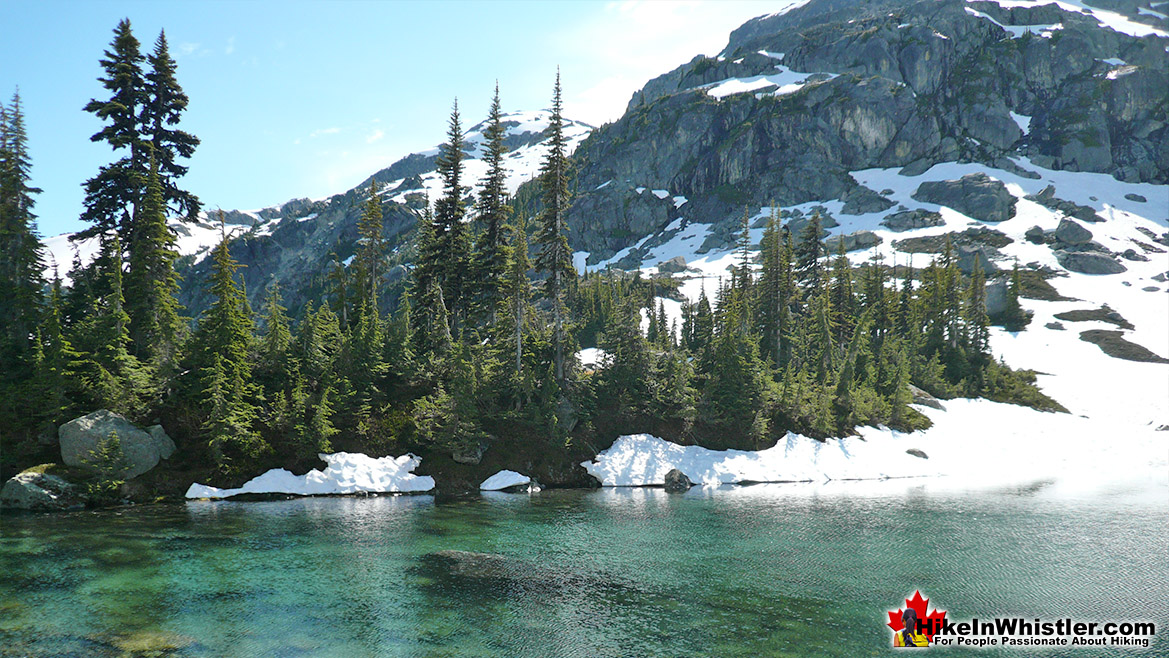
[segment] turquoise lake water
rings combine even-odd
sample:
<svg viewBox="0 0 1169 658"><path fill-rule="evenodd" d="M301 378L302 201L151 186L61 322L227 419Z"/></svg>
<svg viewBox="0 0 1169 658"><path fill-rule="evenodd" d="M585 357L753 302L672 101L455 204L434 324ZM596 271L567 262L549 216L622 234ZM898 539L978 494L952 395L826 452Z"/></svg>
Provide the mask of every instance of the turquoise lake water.
<svg viewBox="0 0 1169 658"><path fill-rule="evenodd" d="M1003 616L1156 621L1160 632L1149 648L1024 651L929 649L949 656L1036 655L1169 655L1169 496L1050 497L1039 486L986 492L931 493L927 488L902 485L885 493L854 495L844 485L826 493L800 485L760 485L728 490L694 490L682 497L651 489L559 491L436 502L432 497L316 498L269 502L201 502L48 515L5 515L0 521L0 655L10 656L847 656L894 655L886 615L917 589L956 619ZM488 573L454 571L433 553L452 550L491 553Z"/></svg>

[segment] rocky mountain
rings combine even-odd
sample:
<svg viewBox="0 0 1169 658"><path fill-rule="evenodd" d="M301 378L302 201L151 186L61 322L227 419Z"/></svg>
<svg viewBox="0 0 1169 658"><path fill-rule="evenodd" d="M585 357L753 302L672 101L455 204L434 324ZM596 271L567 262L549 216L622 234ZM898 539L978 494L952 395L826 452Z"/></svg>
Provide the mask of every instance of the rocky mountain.
<svg viewBox="0 0 1169 658"><path fill-rule="evenodd" d="M748 22L731 33L727 47L715 57L701 56L650 81L634 95L621 119L596 129L574 121L568 126L576 166L569 238L579 267L654 267L670 259L676 273L699 256L716 263L737 231L744 208L757 226L774 207L795 231L813 209L824 215L829 241L842 242L859 257L879 252L906 258L939 241L926 235L947 232L948 211L989 225L1016 217L1023 195L1058 216L1093 223L1117 209L1150 220L1142 244L1153 246L1169 221L1169 93L1169 8L1146 0L1056 0L809 0ZM258 211L229 211L225 218L252 302L257 306L270 282L279 281L292 312L325 293L329 277L352 257L368 179L350 191L321 200L299 199ZM433 150L408 156L371 176L382 185L386 240L392 249L388 291L413 256L406 247L419 210L439 191ZM193 318L206 306L207 250L221 238L219 222L207 216L197 225L174 225L184 255L182 301ZM534 177L541 157L546 111L508 115L512 191ZM1131 244L1112 251L1091 241L1050 243L1059 268L1117 272ZM1003 241L984 232L985 226L956 237L968 261L1005 268ZM481 125L467 130L467 180L478 180L485 169L478 158ZM63 235L49 241L58 263L71 261ZM1091 186L1064 174L1093 174ZM80 245L83 260L95 245Z"/></svg>
<svg viewBox="0 0 1169 658"><path fill-rule="evenodd" d="M1124 182L1169 183L1169 132L1167 125L1168 22L1156 11L1127 2L1132 17L1075 3L945 0L852 2L841 0L814 0L787 12L752 20L732 33L727 47L716 58L699 57L655 79L634 95L623 118L596 130L575 154L580 166L572 222L574 248L589 252L588 264L609 263L613 255L666 228L676 218L713 224L716 236L708 248L724 245L743 207L791 206L813 201L844 200L846 213L881 211L893 205L877 191L861 186L850 172L875 168L903 167L906 174L922 173L938 162L976 162L1020 173L1019 157L1042 169L1107 173ZM623 256L623 266L635 266L645 246ZM640 194L642 188L666 191L662 194ZM683 210L674 203L676 197L688 199Z"/></svg>
<svg viewBox="0 0 1169 658"><path fill-rule="evenodd" d="M411 154L380 170L349 191L323 199L293 199L282 204L254 211L224 210L222 227L216 210L204 213L196 223L171 222L182 258L176 263L183 280L179 299L189 317L196 317L209 305L207 280L211 263L207 256L225 233L232 238L231 255L244 266L241 271L253 308L259 308L270 284L278 281L286 304L294 315L309 301L320 302L330 285L329 277L349 263L355 252L358 221L366 201L371 180L377 181L382 197L384 236L392 253L387 290L406 273L403 265L413 257L407 248L417 219L428 201L438 197L442 186L434 167L438 149ZM537 174L544 151L545 132L550 114L543 110L505 113L504 120L510 193ZM62 275L73 260L75 248L81 260L87 262L99 251L96 239L73 245L65 234L46 240L53 262L59 265ZM481 161L484 124L480 123L465 131L465 180L476 183L486 174L486 164ZM593 128L581 122L566 120L565 133L573 149Z"/></svg>

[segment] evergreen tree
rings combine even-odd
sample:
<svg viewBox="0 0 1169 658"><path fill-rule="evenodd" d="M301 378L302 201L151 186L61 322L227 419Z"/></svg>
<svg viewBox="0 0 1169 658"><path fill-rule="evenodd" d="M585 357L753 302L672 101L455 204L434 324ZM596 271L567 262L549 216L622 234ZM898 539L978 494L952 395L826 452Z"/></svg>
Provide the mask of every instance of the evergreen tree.
<svg viewBox="0 0 1169 658"><path fill-rule="evenodd" d="M89 100L84 109L107 124L90 138L92 142L104 141L116 152L128 149L128 153L115 162L102 167L97 175L86 182L85 208L80 219L94 224L75 235L73 239L80 240L117 230L122 241L131 241L131 232L147 171L147 155L140 117L144 106L149 98L142 69L143 57L139 49L139 41L133 36L129 19L122 19L114 30L114 39L101 62L105 77L98 79L110 94L109 100Z"/></svg>
<svg viewBox="0 0 1169 658"><path fill-rule="evenodd" d="M176 80L176 62L169 54L165 32L161 30L153 51L146 58L151 70L145 76L144 88L146 96L140 115L143 137L151 146L150 153L157 164L165 215L167 208L172 208L189 221L195 221L202 205L195 195L178 187L176 181L187 173L188 167L177 162L178 158L189 159L201 141L197 137L176 127L190 101Z"/></svg>
<svg viewBox="0 0 1169 658"><path fill-rule="evenodd" d="M653 377L650 347L646 337L642 334L638 309L631 300L625 300L616 309L603 333L600 347L611 357L601 372L600 379L601 388L607 397L617 400L623 407L634 410L641 410L650 400L649 380Z"/></svg>
<svg viewBox="0 0 1169 658"><path fill-rule="evenodd" d="M258 414L255 403L259 393L253 381L251 354L254 341L254 328L250 307L243 289L235 280L239 265L230 255L228 239L225 235L212 253L211 293L215 299L201 321L195 337L198 362L210 365L203 368L203 402L208 417L203 426L214 461L224 470L239 473L247 470L269 449L254 429Z"/></svg>
<svg viewBox="0 0 1169 658"><path fill-rule="evenodd" d="M567 146L563 131L561 88L559 70L556 79L549 129L549 149L541 168L540 177L544 206L535 238L539 248L535 261L536 270L546 275L544 286L545 297L550 300L553 317L553 360L555 381L563 388L567 379L565 348L568 338L565 331L566 313L564 298L576 275L566 234L567 229L566 216L569 205Z"/></svg>
<svg viewBox="0 0 1169 658"><path fill-rule="evenodd" d="M134 291L127 298L127 311L130 318L130 333L136 356L143 360L150 359L160 364L171 364L175 357L182 327L178 313L179 305L176 298L179 290L178 277L173 269L177 255L173 233L167 228L157 164L152 163L147 186L147 192L139 218L137 230L133 232L134 243L129 250L130 256L129 271L127 275L127 290Z"/></svg>
<svg viewBox="0 0 1169 658"><path fill-rule="evenodd" d="M843 241L839 241L837 253L832 265L831 282L829 289L829 298L831 309L835 340L839 343L845 343L852 332L856 311L852 280L852 269L851 264L845 252Z"/></svg>
<svg viewBox="0 0 1169 658"><path fill-rule="evenodd" d="M106 291L102 298L90 298L88 311L82 321L73 326L71 342L79 347L83 354L78 367L82 400L78 406L85 408L105 408L120 413L134 415L140 410L141 399L147 386L146 376L137 360L129 351L129 319L124 306L121 246L119 239L115 235L103 241L101 253L96 261L102 289Z"/></svg>
<svg viewBox="0 0 1169 658"><path fill-rule="evenodd" d="M477 220L481 226L473 257L473 271L475 278L477 313L494 321L496 308L504 295L507 262L506 235L506 222L511 209L508 203L504 157L507 151L504 141L506 130L503 125L498 86L497 82L484 134L484 160L488 169L483 181L477 205Z"/></svg>
<svg viewBox="0 0 1169 658"><path fill-rule="evenodd" d="M361 300L359 306L369 309L376 314L378 307L379 264L385 257L386 248L382 232L382 209L376 181L371 179L368 199L363 213L358 223L359 245L355 259L357 266L357 289Z"/></svg>
<svg viewBox="0 0 1169 658"><path fill-rule="evenodd" d="M0 378L14 382L32 347L31 337L40 320L43 286L41 244L36 231L36 216L31 212L35 201L32 196L42 191L30 185L31 170L21 97L17 91L8 107L0 103Z"/></svg>
<svg viewBox="0 0 1169 658"><path fill-rule="evenodd" d="M1023 309L1019 301L1022 286L1019 266L1016 260L1012 270L1007 291L1005 309L999 319L1003 327L1009 331L1015 332L1023 330L1030 320L1028 313Z"/></svg>
<svg viewBox="0 0 1169 658"><path fill-rule="evenodd" d="M115 162L102 167L97 175L85 182L86 198L82 219L93 225L71 238L80 240L117 230L125 246L132 246L149 173L151 156L158 164L164 211L172 205L189 219L197 217L200 206L195 196L178 188L175 182L188 169L176 162L176 158L189 158L198 144L198 139L176 127L188 100L175 79L175 62L169 55L165 35L161 34L149 59L152 71L144 76L142 68L144 60L128 19L123 19L114 30L114 38L101 63L105 76L98 79L110 94L108 100L93 99L83 108L107 124L90 140L106 142L115 153L124 153Z"/></svg>
<svg viewBox="0 0 1169 658"><path fill-rule="evenodd" d="M523 331L531 293L531 286L527 273L531 269L528 252L527 232L525 218L520 215L511 231L512 241L509 251L511 256L508 263L506 285L505 289L508 296L514 335L515 361L515 373L517 378L522 374L523 356Z"/></svg>
<svg viewBox="0 0 1169 658"><path fill-rule="evenodd" d="M824 267L821 261L825 254L823 244L820 238L822 230L821 219L818 211L814 211L812 216L800 233L798 243L796 247L796 269L799 275L799 279L807 292L808 298L813 298L820 294L823 286L824 272Z"/></svg>
<svg viewBox="0 0 1169 658"><path fill-rule="evenodd" d="M464 198L468 190L462 183L464 143L456 99L448 125L447 142L443 144L436 162L436 169L443 182L443 194L434 202L433 239L429 245L431 252L423 257L434 264L443 298L451 317L451 326L456 332L461 330L465 312L464 296L467 291L467 268L470 256L470 240L467 227L463 220L465 213Z"/></svg>

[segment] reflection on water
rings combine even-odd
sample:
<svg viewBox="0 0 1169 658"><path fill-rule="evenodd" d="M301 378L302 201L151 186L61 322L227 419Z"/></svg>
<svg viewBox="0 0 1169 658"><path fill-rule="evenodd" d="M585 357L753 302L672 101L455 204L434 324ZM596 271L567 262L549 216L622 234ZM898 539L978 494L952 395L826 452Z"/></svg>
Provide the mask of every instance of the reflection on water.
<svg viewBox="0 0 1169 658"><path fill-rule="evenodd" d="M942 494L903 484L883 491L780 485L694 490L681 497L653 489L548 492L437 503L430 497L320 498L255 503L209 502L44 516L5 515L0 543L0 655L63 656L691 656L863 656L889 653L885 613L918 588L956 618L1000 616L1151 619L1167 630L1169 503L1161 496L1133 500L1109 496L1062 499L1043 497L1044 485L991 492ZM1168 643L1163 638L1142 653L1163 656Z"/></svg>

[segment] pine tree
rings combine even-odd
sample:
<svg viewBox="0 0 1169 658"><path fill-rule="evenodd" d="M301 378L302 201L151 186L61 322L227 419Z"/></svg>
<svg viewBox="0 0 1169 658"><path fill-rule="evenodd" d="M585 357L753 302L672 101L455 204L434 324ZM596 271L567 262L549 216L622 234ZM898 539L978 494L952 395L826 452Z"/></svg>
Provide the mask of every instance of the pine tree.
<svg viewBox="0 0 1169 658"><path fill-rule="evenodd" d="M376 181L371 179L368 198L363 214L358 223L359 245L355 260L358 266L358 289L364 304L376 313L378 306L378 285L380 281L379 264L385 257L386 247L382 232L382 209Z"/></svg>
<svg viewBox="0 0 1169 658"><path fill-rule="evenodd" d="M497 82L484 134L484 161L488 167L476 207L477 219L482 228L475 246L472 269L475 277L476 301L479 315L487 317L494 322L496 308L504 295L504 281L507 265L506 232L506 222L511 210L508 204L504 157L507 151L504 141L506 130L503 125L498 86Z"/></svg>
<svg viewBox="0 0 1169 658"><path fill-rule="evenodd" d="M195 195L178 187L175 181L187 173L188 167L177 162L177 158L189 159L201 141L197 137L176 127L190 101L176 80L176 62L169 54L165 32L161 30L153 51L146 58L152 70L145 75L145 91L147 99L142 108L140 117L144 139L151 145L150 153L156 161L164 208L172 208L191 222L198 217L201 203Z"/></svg>
<svg viewBox="0 0 1169 658"><path fill-rule="evenodd" d="M640 315L636 306L630 299L619 304L603 332L600 346L611 358L600 374L601 387L606 396L616 400L625 408L638 411L650 400L649 382L653 375L650 346L640 327Z"/></svg>
<svg viewBox="0 0 1169 658"><path fill-rule="evenodd" d="M179 285L174 263L178 256L173 235L167 226L157 163L152 163L147 186L147 192L139 218L137 229L133 233L134 242L129 250L130 256L129 271L127 275L127 311L130 318L130 333L136 356L144 360L152 360L159 364L173 363L182 330L177 299Z"/></svg>
<svg viewBox="0 0 1169 658"><path fill-rule="evenodd" d="M545 297L551 302L553 317L553 360L555 381L563 388L567 380L565 349L568 338L565 330L566 312L564 298L576 274L566 234L567 228L566 217L569 199L567 146L563 131L561 87L558 69L548 131L549 149L541 168L540 177L544 206L535 238L539 248L535 261L536 270L546 275L544 286Z"/></svg>
<svg viewBox="0 0 1169 658"><path fill-rule="evenodd" d="M467 272L470 256L470 240L467 227L463 220L465 213L464 198L468 190L462 183L464 151L462 130L456 99L448 125L447 142L443 144L436 162L437 171L443 183L443 194L435 201L433 222L434 228L433 240L430 244L431 253L423 257L434 264L443 298L451 317L451 326L456 332L461 330L465 312L465 296L468 282Z"/></svg>

